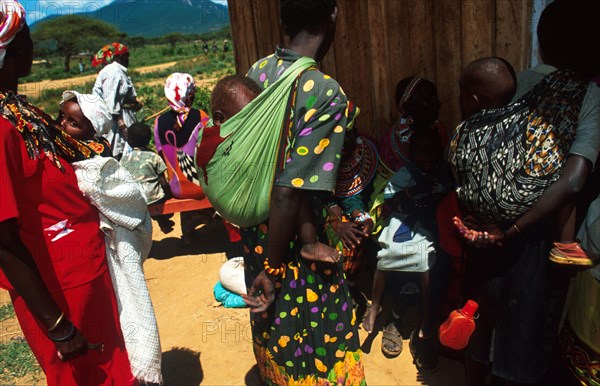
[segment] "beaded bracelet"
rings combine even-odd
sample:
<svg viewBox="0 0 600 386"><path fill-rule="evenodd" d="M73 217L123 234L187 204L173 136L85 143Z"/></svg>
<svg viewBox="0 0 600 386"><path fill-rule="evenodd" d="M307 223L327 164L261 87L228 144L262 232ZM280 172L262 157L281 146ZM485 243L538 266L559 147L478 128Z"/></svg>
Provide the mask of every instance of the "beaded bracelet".
<svg viewBox="0 0 600 386"><path fill-rule="evenodd" d="M354 218L354 221L357 222L364 222L368 220L371 220L372 218L368 212L361 212L359 215Z"/></svg>
<svg viewBox="0 0 600 386"><path fill-rule="evenodd" d="M59 338L55 338L49 335L48 334L48 338L52 341L57 343L70 341L71 340L75 337L75 327L73 323L71 323L69 332L63 337Z"/></svg>
<svg viewBox="0 0 600 386"><path fill-rule="evenodd" d="M268 262L268 259L264 259L263 266L266 273L273 276L283 276L284 273L286 269L285 264L282 263L280 267L276 268L271 268Z"/></svg>

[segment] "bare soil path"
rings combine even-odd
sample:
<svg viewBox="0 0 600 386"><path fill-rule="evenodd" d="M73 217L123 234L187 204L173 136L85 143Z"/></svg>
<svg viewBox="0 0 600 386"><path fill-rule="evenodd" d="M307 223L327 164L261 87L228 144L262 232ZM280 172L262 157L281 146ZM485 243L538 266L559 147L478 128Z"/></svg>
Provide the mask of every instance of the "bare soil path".
<svg viewBox="0 0 600 386"><path fill-rule="evenodd" d="M163 355L163 372L166 385L259 385L252 348L248 309L232 309L224 308L214 300L213 288L219 277L219 268L227 258L237 254L236 248L228 242L223 226L217 221L197 229L197 241L190 247L180 242L179 215L174 215L176 226L172 233L164 235L156 225L153 236L154 244L149 258L144 265L146 277L158 319ZM465 384L462 365L456 360L441 357L438 371L430 375L418 374L413 364L407 340L404 341L404 351L396 359L387 359L381 352L381 333L368 339L365 331L360 329L360 337L364 344L367 381L370 386L396 385L401 386L428 385L453 386ZM18 324L12 319L0 324L5 335L19 335ZM0 304L10 301L5 291L0 291ZM26 378L16 384L31 384L30 378Z"/></svg>
<svg viewBox="0 0 600 386"><path fill-rule="evenodd" d="M37 82L25 83L19 85L19 92L29 97L39 97L42 91L48 89L60 89L67 90L75 86L78 86L86 83L95 81L97 74L93 72L93 74L66 79L56 80L45 80ZM175 66L177 62L174 61L170 62L154 65L135 68L131 70L144 74L158 71Z"/></svg>

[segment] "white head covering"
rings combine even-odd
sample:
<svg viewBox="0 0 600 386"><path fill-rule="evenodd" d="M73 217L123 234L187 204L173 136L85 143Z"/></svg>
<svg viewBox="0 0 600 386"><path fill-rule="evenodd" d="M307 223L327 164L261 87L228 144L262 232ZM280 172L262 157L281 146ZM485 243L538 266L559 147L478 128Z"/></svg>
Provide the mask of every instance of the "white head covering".
<svg viewBox="0 0 600 386"><path fill-rule="evenodd" d="M79 105L85 117L90 120L94 129L98 135L104 135L110 132L113 125L113 117L105 101L99 96L91 94L82 94L73 90L63 91L62 97L61 106L67 101L75 99Z"/></svg>
<svg viewBox="0 0 600 386"><path fill-rule="evenodd" d="M176 72L171 74L167 79L165 84L164 91L170 107L177 113L177 121L180 127L182 127L186 120L193 102L192 96L195 90L195 83L193 77L189 74Z"/></svg>
<svg viewBox="0 0 600 386"><path fill-rule="evenodd" d="M25 10L21 4L14 0L0 0L0 70L3 66L7 46L10 44L16 35L21 29L25 21Z"/></svg>

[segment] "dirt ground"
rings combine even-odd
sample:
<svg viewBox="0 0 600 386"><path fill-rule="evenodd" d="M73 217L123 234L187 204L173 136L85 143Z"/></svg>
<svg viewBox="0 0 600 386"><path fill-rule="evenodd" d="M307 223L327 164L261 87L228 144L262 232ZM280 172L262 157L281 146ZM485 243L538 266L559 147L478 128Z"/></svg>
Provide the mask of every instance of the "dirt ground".
<svg viewBox="0 0 600 386"><path fill-rule="evenodd" d="M29 97L38 97L44 89L56 89L58 88L66 90L86 83L95 81L98 73L93 73L93 74L70 78L69 79L53 80L45 80L37 82L24 83L19 85L19 91L20 93ZM175 66L177 62L167 62L167 63L135 68L135 71L143 74L158 71Z"/></svg>
<svg viewBox="0 0 600 386"><path fill-rule="evenodd" d="M221 224L217 221L197 229L197 241L193 246L185 247L179 239L179 224L171 234L165 235L155 226L154 238L155 242L149 258L144 265L149 288L156 310L163 351L165 382L170 385L258 385L258 381L252 348L248 309L230 309L222 307L215 301L212 290L219 277L219 267L229 258L239 254L236 247L229 242ZM381 352L381 333L371 339L367 339L367 334L361 329L360 334L365 352L365 364L368 385L464 385L463 367L459 361L441 357L438 372L430 375L421 375L416 372L408 346L408 340L404 340L404 350L400 356L394 359L387 359ZM179 220L176 214L175 221Z"/></svg>
<svg viewBox="0 0 600 386"><path fill-rule="evenodd" d="M154 243L149 259L144 264L146 277L156 312L163 351L163 373L166 385L259 385L258 376L252 351L248 309L225 309L214 299L213 288L219 277L219 267L229 258L239 254L238 248L229 242L221 223L217 221L201 227L197 230L197 241L189 247L180 242L179 215L175 215L176 226L174 231L167 235L162 234L155 222ZM398 358L388 359L381 352L381 333L369 338L362 328L360 334L363 344L365 368L368 384L380 386L387 385L409 386L418 385L464 385L463 366L458 360L440 356L440 365L436 373L423 375L416 372L408 346L408 340L404 340L404 350ZM14 321L7 321L13 334L17 334ZM8 301L7 293L0 293L0 303Z"/></svg>

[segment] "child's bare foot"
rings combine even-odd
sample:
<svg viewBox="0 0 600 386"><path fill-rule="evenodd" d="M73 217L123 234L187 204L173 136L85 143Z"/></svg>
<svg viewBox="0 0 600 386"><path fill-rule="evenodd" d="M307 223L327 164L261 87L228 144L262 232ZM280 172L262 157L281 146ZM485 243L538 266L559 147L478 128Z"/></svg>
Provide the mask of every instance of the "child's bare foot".
<svg viewBox="0 0 600 386"><path fill-rule="evenodd" d="M369 334L373 332L374 327L375 323L377 317L381 311L381 306L380 308L379 304L372 303L368 308L367 312L365 315L362 325L366 332L370 333Z"/></svg>
<svg viewBox="0 0 600 386"><path fill-rule="evenodd" d="M331 263L337 263L340 259L340 252L334 248L320 242L317 242L312 244L304 244L301 249L300 253L303 258L310 261L326 262Z"/></svg>

